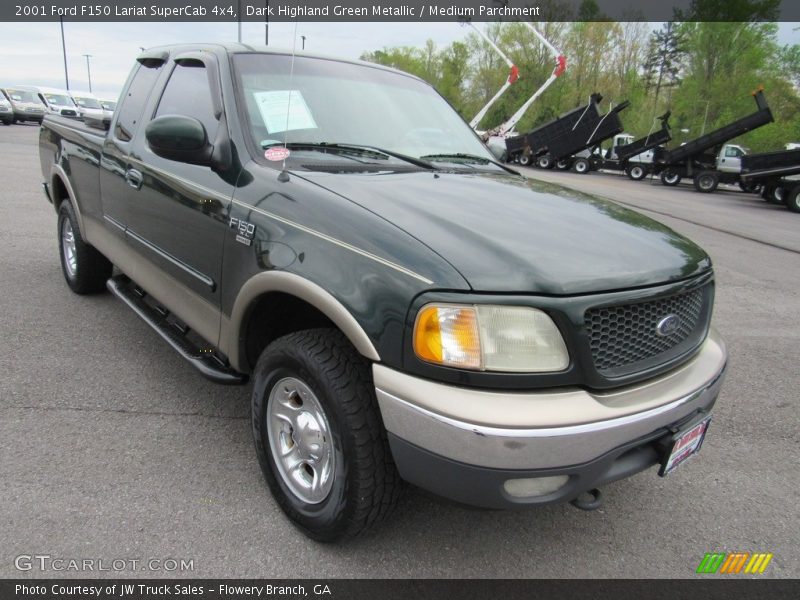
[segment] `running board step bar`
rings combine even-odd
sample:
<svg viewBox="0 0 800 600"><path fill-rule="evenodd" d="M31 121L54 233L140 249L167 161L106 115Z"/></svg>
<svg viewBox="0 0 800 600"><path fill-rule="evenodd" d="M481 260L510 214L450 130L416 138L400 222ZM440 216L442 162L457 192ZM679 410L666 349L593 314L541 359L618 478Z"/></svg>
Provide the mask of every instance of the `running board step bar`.
<svg viewBox="0 0 800 600"><path fill-rule="evenodd" d="M106 284L109 291L126 304L149 325L176 351L205 377L213 382L228 385L239 385L247 382L247 376L232 369L226 365L212 353L204 351L187 338L188 328L168 321L169 312L162 307L154 308L145 301L146 293L135 285L126 276L117 276L109 279Z"/></svg>

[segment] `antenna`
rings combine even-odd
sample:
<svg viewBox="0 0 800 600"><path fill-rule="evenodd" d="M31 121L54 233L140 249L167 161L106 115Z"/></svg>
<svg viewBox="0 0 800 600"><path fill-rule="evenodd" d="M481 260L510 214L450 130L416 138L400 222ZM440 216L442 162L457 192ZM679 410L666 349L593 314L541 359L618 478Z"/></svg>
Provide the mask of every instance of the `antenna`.
<svg viewBox="0 0 800 600"><path fill-rule="evenodd" d="M295 20L294 27L293 42L288 91L287 105L286 124L284 134L284 150L287 150L288 143L289 129L290 111L292 92L293 74L296 48L297 32L297 20ZM284 182L289 180L288 174L286 170L286 153L284 153L282 168L283 169L278 178L279 181Z"/></svg>

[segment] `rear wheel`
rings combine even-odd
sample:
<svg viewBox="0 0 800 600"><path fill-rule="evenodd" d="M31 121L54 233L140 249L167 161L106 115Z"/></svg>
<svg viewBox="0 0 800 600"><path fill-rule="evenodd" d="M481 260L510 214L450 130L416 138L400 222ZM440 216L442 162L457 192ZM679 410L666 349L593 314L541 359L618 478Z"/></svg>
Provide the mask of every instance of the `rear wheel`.
<svg viewBox="0 0 800 600"><path fill-rule="evenodd" d="M63 274L68 285L73 292L83 295L97 293L104 291L106 282L111 275L113 266L109 260L93 247L84 241L73 209L69 200L65 200L60 204L58 222L60 259Z"/></svg>
<svg viewBox="0 0 800 600"><path fill-rule="evenodd" d="M573 165L572 169L577 173L581 174L585 174L589 172L591 166L587 158L580 158L576 159Z"/></svg>
<svg viewBox="0 0 800 600"><path fill-rule="evenodd" d="M537 167L544 169L549 169L553 167L553 160L551 156L547 154L540 156L537 160Z"/></svg>
<svg viewBox="0 0 800 600"><path fill-rule="evenodd" d="M525 166L527 166L531 164L531 157L529 154L523 153L518 157L518 161L520 165Z"/></svg>
<svg viewBox="0 0 800 600"><path fill-rule="evenodd" d="M800 185L795 185L785 196L785 200L787 208L791 211L796 213L800 213Z"/></svg>
<svg viewBox="0 0 800 600"><path fill-rule="evenodd" d="M293 333L278 339L266 348L255 367L252 403L252 426L257 455L265 478L278 504L296 526L313 539L330 542L357 535L387 517L396 505L401 489L401 482L393 461L378 407L369 363L361 357L341 333L330 329L317 329Z"/></svg>
<svg viewBox="0 0 800 600"><path fill-rule="evenodd" d="M642 179L646 176L646 171L642 166L638 165L631 165L626 168L626 174L631 180L638 181Z"/></svg>
<svg viewBox="0 0 800 600"><path fill-rule="evenodd" d="M705 193L710 193L716 190L719 183L719 173L712 171L702 171L694 176L693 183L695 188L698 192Z"/></svg>
<svg viewBox="0 0 800 600"><path fill-rule="evenodd" d="M670 187L675 186L679 184L681 180L681 176L677 173L671 170L672 169L668 169L661 172L660 177L662 184Z"/></svg>
<svg viewBox="0 0 800 600"><path fill-rule="evenodd" d="M555 167L559 170L566 170L570 169L570 165L569 161L565 160L559 160L558 162L557 160Z"/></svg>

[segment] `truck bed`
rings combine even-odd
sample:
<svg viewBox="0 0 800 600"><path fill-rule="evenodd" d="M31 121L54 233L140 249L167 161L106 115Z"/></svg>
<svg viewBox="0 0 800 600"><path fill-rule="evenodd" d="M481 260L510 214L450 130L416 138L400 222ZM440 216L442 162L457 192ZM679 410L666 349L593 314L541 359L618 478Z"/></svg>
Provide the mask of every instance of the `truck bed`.
<svg viewBox="0 0 800 600"><path fill-rule="evenodd" d="M750 179L755 179L761 177L779 177L792 175L800 173L800 150L790 150L746 155L742 157L742 177Z"/></svg>
<svg viewBox="0 0 800 600"><path fill-rule="evenodd" d="M660 129L644 137L634 141L627 145L619 146L615 149L617 160L622 163L637 155L652 149L658 146L665 144L671 140L671 133L669 123L670 112L669 111L660 117L662 124Z"/></svg>
<svg viewBox="0 0 800 600"><path fill-rule="evenodd" d="M758 110L731 123L688 142L678 148L660 153L655 160L662 165L671 165L683 162L691 158L705 153L747 132L767 124L773 121L773 116L761 89L759 89L754 95Z"/></svg>
<svg viewBox="0 0 800 600"><path fill-rule="evenodd" d="M629 105L628 101L621 103L605 114L600 114L598 105L603 96L596 93L591 96L588 104L577 108L525 134L506 139L506 146L509 156L517 155L529 147L533 156L548 154L556 160L568 157L614 136L624 129L618 114Z"/></svg>

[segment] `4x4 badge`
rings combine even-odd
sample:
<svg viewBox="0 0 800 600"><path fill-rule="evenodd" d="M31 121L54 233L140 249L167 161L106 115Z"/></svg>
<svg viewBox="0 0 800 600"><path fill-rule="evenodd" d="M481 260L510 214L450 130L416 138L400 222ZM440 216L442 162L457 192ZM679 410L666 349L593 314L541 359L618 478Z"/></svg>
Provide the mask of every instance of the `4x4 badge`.
<svg viewBox="0 0 800 600"><path fill-rule="evenodd" d="M658 335L666 337L677 332L680 326L680 318L674 314L670 314L661 319L656 326L656 331Z"/></svg>

